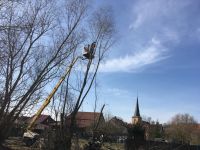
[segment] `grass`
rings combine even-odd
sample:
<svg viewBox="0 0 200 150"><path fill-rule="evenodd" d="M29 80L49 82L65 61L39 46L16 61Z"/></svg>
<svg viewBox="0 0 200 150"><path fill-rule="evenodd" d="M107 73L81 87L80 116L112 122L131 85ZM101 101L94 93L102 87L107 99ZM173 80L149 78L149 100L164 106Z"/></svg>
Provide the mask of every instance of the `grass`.
<svg viewBox="0 0 200 150"><path fill-rule="evenodd" d="M0 150L38 150L41 148L33 148L25 146L26 145L22 142L22 138L16 137L11 137L5 141L4 144L5 145L0 145ZM106 142L104 143L103 144L101 150L124 150L124 144L122 143L110 143ZM82 139L73 139L72 142L72 150L79 149L79 150L83 150L84 147L87 143L88 145L88 140Z"/></svg>
<svg viewBox="0 0 200 150"><path fill-rule="evenodd" d="M102 150L109 150L107 149L114 150L124 150L124 144L122 143L104 143L102 147Z"/></svg>
<svg viewBox="0 0 200 150"><path fill-rule="evenodd" d="M104 143L103 144L101 150L124 150L124 144L122 143L110 143L106 142ZM84 139L80 139L79 138L78 143L77 145L77 140L74 139L73 142L72 146L72 150L76 148L74 147L78 147L76 146L79 145L79 149L82 150L83 150L84 146L85 145L89 142L88 141Z"/></svg>

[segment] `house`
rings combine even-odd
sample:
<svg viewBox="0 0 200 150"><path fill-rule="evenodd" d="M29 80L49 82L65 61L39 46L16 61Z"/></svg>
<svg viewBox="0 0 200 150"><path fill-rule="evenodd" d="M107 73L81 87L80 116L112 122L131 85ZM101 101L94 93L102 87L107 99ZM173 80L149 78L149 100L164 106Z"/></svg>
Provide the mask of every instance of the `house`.
<svg viewBox="0 0 200 150"><path fill-rule="evenodd" d="M50 128L51 124L55 123L55 120L50 117L52 116L48 115L45 115L41 114L37 120L36 120L34 128L36 130L42 130ZM28 119L27 119L26 123L29 124L30 124L30 123L35 115L33 116Z"/></svg>
<svg viewBox="0 0 200 150"><path fill-rule="evenodd" d="M107 131L105 132L104 130L104 133L108 134L107 135L107 140L106 138L104 139L108 142L117 142L121 143L124 142L127 137L128 132L127 128L129 127L129 124L125 122L121 119L115 116L116 117L111 118L106 124L107 125L105 129Z"/></svg>
<svg viewBox="0 0 200 150"><path fill-rule="evenodd" d="M89 128L97 124L97 123L100 118L100 124L106 123L105 122L105 120L103 114L98 112L77 112L75 119L75 123L77 128L82 129L84 129ZM71 120L71 113L68 117L67 115L67 124L69 127Z"/></svg>
<svg viewBox="0 0 200 150"><path fill-rule="evenodd" d="M30 123L34 116L31 117L27 116L20 116L19 118L15 120L15 124L12 130L12 136L22 136L27 127ZM55 123L54 119L52 119L50 115L40 115L36 122L35 123L34 127L33 128L34 131L40 133L46 129L47 129L51 128L53 123Z"/></svg>
<svg viewBox="0 0 200 150"><path fill-rule="evenodd" d="M108 122L109 126L112 127L113 133L111 133L119 136L126 136L127 134L127 128L129 125L129 124L125 122L121 119L115 116L116 117L111 118Z"/></svg>

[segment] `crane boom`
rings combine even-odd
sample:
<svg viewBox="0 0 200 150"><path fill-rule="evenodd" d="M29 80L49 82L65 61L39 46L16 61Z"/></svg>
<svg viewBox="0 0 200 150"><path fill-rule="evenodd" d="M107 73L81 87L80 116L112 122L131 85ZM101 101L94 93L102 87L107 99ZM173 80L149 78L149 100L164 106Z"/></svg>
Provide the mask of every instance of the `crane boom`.
<svg viewBox="0 0 200 150"><path fill-rule="evenodd" d="M49 95L45 100L43 104L34 116L29 125L27 128L27 130L31 130L33 127L37 119L38 119L42 112L50 102L52 97L53 97L56 91L57 91L61 84L64 80L66 77L70 72L73 66L80 57L76 57L78 58L75 58L68 68L67 68L65 73L60 79Z"/></svg>
<svg viewBox="0 0 200 150"><path fill-rule="evenodd" d="M27 145L32 145L37 139L39 135L38 133L30 131L33 129L33 128L37 120L40 116L42 112L48 105L51 101L51 99L54 95L62 83L65 79L66 77L70 72L72 68L79 58L81 58L83 60L87 59L91 61L94 57L95 50L96 46L96 42L93 42L90 47L90 45L86 48L87 49L83 48L87 51L82 55L86 58L84 58L81 56L76 57L72 62L67 68L65 73L64 74L60 79L56 85L48 96L45 100L44 102L32 119L26 130L23 135L23 140L26 144Z"/></svg>

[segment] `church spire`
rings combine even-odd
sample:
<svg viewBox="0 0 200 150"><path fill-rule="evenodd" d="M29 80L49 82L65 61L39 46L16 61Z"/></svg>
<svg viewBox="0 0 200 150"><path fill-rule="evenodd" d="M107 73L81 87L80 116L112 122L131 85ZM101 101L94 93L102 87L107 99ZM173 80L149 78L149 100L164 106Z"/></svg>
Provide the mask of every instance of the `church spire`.
<svg viewBox="0 0 200 150"><path fill-rule="evenodd" d="M140 117L140 114L138 101L138 96L137 98L135 110L135 112L134 116L137 117L135 116Z"/></svg>
<svg viewBox="0 0 200 150"><path fill-rule="evenodd" d="M142 118L141 118L139 109L138 96L137 98L135 110L134 116L132 118L132 124L140 124L142 122Z"/></svg>

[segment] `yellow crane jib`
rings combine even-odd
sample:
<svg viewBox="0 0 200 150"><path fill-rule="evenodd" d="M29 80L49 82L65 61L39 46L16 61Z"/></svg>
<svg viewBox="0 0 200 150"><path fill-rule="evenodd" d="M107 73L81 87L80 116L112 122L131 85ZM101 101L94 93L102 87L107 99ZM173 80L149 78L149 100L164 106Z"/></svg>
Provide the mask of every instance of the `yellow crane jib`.
<svg viewBox="0 0 200 150"><path fill-rule="evenodd" d="M89 47L84 47L84 51L83 56L86 58L84 58L81 56L76 57L72 62L67 68L65 73L60 79L56 85L48 96L45 100L44 102L32 119L30 123L27 128L26 132L23 134L23 138L24 142L28 145L34 141L40 135L36 133L31 131L31 130L35 124L35 123L41 114L43 110L47 107L51 100L51 99L54 95L60 86L63 81L64 81L66 77L70 72L72 68L79 58L83 59L81 60L87 59L91 61L94 57L96 46L96 42L94 42L90 45L87 46Z"/></svg>
<svg viewBox="0 0 200 150"><path fill-rule="evenodd" d="M67 69L65 73L60 79L52 91L49 95L45 100L43 104L34 116L29 125L27 128L27 130L31 130L33 127L36 121L39 117L42 112L50 102L51 100L51 99L55 93L58 89L59 87L66 77L70 72L73 66L80 57L78 57L75 59L74 60Z"/></svg>

